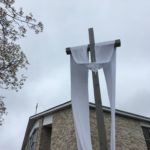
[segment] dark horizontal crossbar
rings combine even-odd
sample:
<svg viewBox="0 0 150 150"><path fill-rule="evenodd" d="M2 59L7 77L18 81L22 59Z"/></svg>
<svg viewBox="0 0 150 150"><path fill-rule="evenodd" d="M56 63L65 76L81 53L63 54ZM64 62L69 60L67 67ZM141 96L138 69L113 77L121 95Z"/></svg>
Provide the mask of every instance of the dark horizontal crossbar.
<svg viewBox="0 0 150 150"><path fill-rule="evenodd" d="M114 48L115 47L120 47L121 46L121 42L119 38L118 40L115 40ZM66 51L67 55L71 54L70 48L66 48ZM90 51L89 46L88 44L88 51Z"/></svg>

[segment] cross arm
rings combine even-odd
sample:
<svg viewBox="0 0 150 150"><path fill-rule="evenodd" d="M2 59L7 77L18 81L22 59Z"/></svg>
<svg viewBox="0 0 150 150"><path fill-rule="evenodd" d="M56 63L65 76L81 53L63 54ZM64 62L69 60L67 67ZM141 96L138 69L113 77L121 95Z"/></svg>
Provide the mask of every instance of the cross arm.
<svg viewBox="0 0 150 150"><path fill-rule="evenodd" d="M117 48L115 47L120 47L121 45L121 41L122 40L119 39L115 40L115 42L114 47ZM69 47L65 49L67 50L66 51L67 55L71 54L71 51ZM88 51L90 51L89 46L88 44Z"/></svg>

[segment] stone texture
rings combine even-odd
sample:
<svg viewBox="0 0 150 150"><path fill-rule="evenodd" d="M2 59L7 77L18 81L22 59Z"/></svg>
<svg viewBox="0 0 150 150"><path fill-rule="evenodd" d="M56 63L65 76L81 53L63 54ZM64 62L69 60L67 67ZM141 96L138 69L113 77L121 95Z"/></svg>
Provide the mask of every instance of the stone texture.
<svg viewBox="0 0 150 150"><path fill-rule="evenodd" d="M140 123L139 121L128 118L122 117L117 117L116 121L117 123L116 127L117 131L116 135L117 139L117 146L118 150L147 150L146 144Z"/></svg>
<svg viewBox="0 0 150 150"><path fill-rule="evenodd" d="M74 130L72 115L72 113L71 109L65 109L67 110L60 111L54 114L53 119L52 131L51 144L51 150L77 150L77 148ZM116 142L117 150L147 150L146 144L140 124L140 121L120 116L116 116ZM91 134L92 138L93 150L99 150L98 136L97 131L96 117L95 110L92 109L90 112L90 116ZM109 147L110 147L110 113L105 112L105 125L107 134L108 146Z"/></svg>
<svg viewBox="0 0 150 150"><path fill-rule="evenodd" d="M65 109L67 110L60 111L54 114L53 117L52 133L51 140L51 150L77 150L77 148L76 144L74 128L73 123L72 113L70 109Z"/></svg>
<svg viewBox="0 0 150 150"><path fill-rule="evenodd" d="M77 150L77 146L76 141L74 128L73 119L71 108L67 108L56 112L53 114L53 122L52 126L51 131L42 126L43 119L41 117L40 122L40 126L38 130L38 132L37 145L36 150ZM141 125L143 122L123 116L119 115L117 115L116 120L116 150L147 150L146 144L142 130ZM99 150L98 136L97 131L96 116L95 109L92 108L90 111L90 116L91 134L92 140L93 150ZM105 124L107 136L108 146L108 150L110 150L110 115L109 111L104 113ZM146 124L150 126L150 124L146 123Z"/></svg>

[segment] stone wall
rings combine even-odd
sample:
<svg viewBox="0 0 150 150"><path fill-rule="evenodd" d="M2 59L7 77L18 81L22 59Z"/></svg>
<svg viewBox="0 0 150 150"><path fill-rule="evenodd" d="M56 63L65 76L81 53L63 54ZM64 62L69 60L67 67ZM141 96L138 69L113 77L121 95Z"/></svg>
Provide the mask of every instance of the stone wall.
<svg viewBox="0 0 150 150"><path fill-rule="evenodd" d="M72 113L70 109L65 109L67 110L59 111L53 115L52 133L51 138L51 150L77 150L77 148L76 144L74 128L73 123Z"/></svg>
<svg viewBox="0 0 150 150"><path fill-rule="evenodd" d="M77 148L75 136L73 121L72 113L71 109L66 109L56 112L53 116L52 134L51 139L51 150L77 150ZM121 116L117 116L116 121L116 142L117 150L147 150L146 145L143 134L140 124L140 121L128 118ZM95 111L93 108L90 113L91 134L92 138L93 150L99 150L98 137L97 133L96 116ZM105 121L107 136L108 143L108 147L110 147L110 113L106 112L105 113Z"/></svg>

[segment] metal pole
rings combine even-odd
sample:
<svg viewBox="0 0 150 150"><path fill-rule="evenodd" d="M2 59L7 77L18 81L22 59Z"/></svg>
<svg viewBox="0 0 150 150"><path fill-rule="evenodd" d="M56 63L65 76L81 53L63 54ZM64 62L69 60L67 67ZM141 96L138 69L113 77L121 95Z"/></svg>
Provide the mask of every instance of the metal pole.
<svg viewBox="0 0 150 150"><path fill-rule="evenodd" d="M107 142L105 126L104 121L104 116L103 114L102 103L100 90L99 79L98 72L92 72L93 83L94 93L96 108L96 112L97 124L98 132L99 142L100 150L107 150ZM89 38L90 46L91 58L91 62L95 62L96 61L95 52L95 48L94 33L93 28L89 28Z"/></svg>

